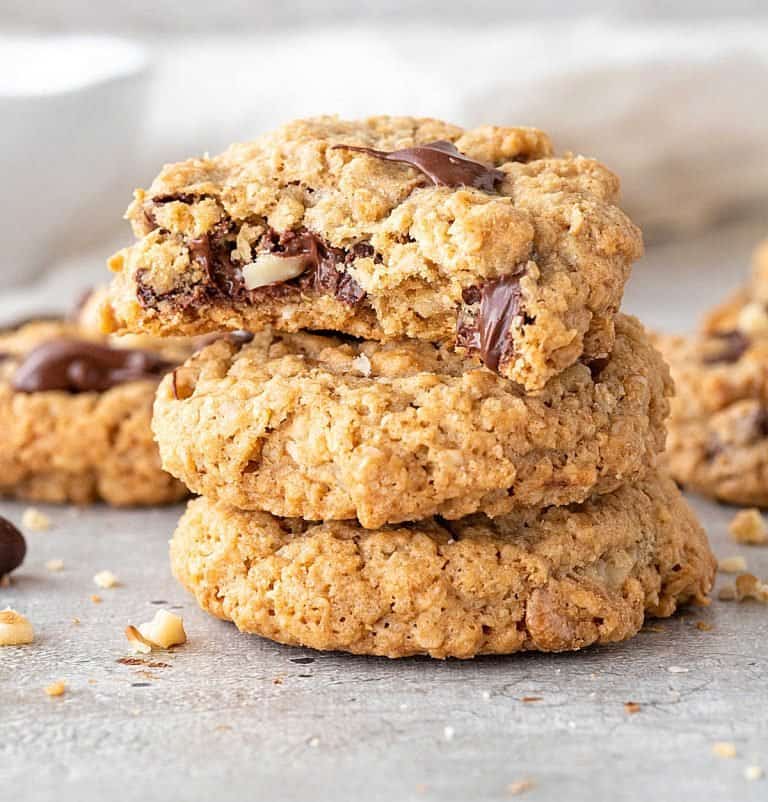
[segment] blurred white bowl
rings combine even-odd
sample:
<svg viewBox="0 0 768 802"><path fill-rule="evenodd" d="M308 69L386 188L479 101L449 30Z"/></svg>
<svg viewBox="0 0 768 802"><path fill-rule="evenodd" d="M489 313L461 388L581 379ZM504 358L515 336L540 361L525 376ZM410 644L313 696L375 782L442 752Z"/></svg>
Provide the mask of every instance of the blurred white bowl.
<svg viewBox="0 0 768 802"><path fill-rule="evenodd" d="M117 218L127 204L148 78L148 61L144 49L128 41L110 37L78 36L4 36L0 36L0 173L4 182L0 196L0 234L2 238L1 284L25 283L58 255L86 243Z"/></svg>

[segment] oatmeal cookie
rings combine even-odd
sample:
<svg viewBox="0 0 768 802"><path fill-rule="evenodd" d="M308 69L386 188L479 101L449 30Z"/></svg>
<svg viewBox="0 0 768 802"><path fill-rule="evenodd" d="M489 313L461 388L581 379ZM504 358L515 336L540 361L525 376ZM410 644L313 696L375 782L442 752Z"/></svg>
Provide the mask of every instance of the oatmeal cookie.
<svg viewBox="0 0 768 802"><path fill-rule="evenodd" d="M246 345L220 339L163 379L158 391L153 424L165 469L185 482L191 490L237 507L314 520L357 518L365 528L438 515L453 519L478 511L497 516L517 507L580 502L592 493L605 493L644 474L664 445L664 427L671 385L667 369L636 320L619 314L615 348L609 359L572 365L535 396L526 395L519 385L486 369L478 360L458 355L450 349L415 340L382 343L323 335L262 332Z"/></svg>
<svg viewBox="0 0 768 802"><path fill-rule="evenodd" d="M368 531L351 522L314 523L274 517L266 513L238 511L203 498L191 501L170 545L173 572L206 611L235 623L239 629L288 644L394 657L422 654L440 658L529 650L562 651L627 639L641 628L645 615L669 616L685 601L704 601L713 581L715 563L702 528L670 479L655 476L577 506L522 511L492 520L479 514L455 522L433 519Z"/></svg>
<svg viewBox="0 0 768 802"><path fill-rule="evenodd" d="M665 459L671 474L678 482L705 495L724 501L737 504L768 506L768 338L737 329L726 328L692 337L657 335L654 339L669 363L676 388L676 396L672 399Z"/></svg>
<svg viewBox="0 0 768 802"><path fill-rule="evenodd" d="M613 347L614 319L632 263L642 252L640 232L617 206L618 179L601 164L580 156L553 157L548 137L533 129L486 126L469 131L432 119L377 117L356 123L325 117L293 122L250 143L234 145L218 157L194 159L165 167L147 191L139 190L127 213L138 241L110 259L116 276L103 321L105 329L178 335L230 329L329 330L381 341L407 337L456 345L480 356L487 366L535 391L579 358L604 358Z"/></svg>
<svg viewBox="0 0 768 802"><path fill-rule="evenodd" d="M178 342L163 348L155 341L153 350L139 350L121 337L107 341L84 323L65 319L30 321L0 331L0 494L35 501L86 503L99 500L115 505L157 504L176 501L187 495L184 486L162 470L150 426L152 402L160 377L193 351L188 340L183 350Z"/></svg>

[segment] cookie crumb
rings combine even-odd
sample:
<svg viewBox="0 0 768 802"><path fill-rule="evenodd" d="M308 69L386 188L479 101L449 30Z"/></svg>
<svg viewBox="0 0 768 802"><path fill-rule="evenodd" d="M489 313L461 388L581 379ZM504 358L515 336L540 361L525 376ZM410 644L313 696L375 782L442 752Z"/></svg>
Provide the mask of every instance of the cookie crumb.
<svg viewBox="0 0 768 802"><path fill-rule="evenodd" d="M624 703L624 707L625 711L629 714L635 714L641 711L641 705L638 703L633 701L629 701Z"/></svg>
<svg viewBox="0 0 768 802"><path fill-rule="evenodd" d="M763 545L768 544L768 529L758 508L750 508L739 511L729 525L729 531L733 540L740 543L755 545Z"/></svg>
<svg viewBox="0 0 768 802"><path fill-rule="evenodd" d="M308 744L311 748L316 748L319 746L320 742L320 738L316 736L313 736L313 737L309 739Z"/></svg>
<svg viewBox="0 0 768 802"><path fill-rule="evenodd" d="M674 665L668 667L667 670L670 673L676 674L679 673L688 673L690 669L683 667Z"/></svg>
<svg viewBox="0 0 768 802"><path fill-rule="evenodd" d="M715 742L712 746L712 753L716 756L722 758L735 758L737 754L736 746L731 742Z"/></svg>
<svg viewBox="0 0 768 802"><path fill-rule="evenodd" d="M281 677L275 677L272 681L274 685L282 685L283 683L283 678Z"/></svg>
<svg viewBox="0 0 768 802"><path fill-rule="evenodd" d="M450 726L445 726L443 731L444 739L447 741L452 741L455 735L455 731L454 727Z"/></svg>
<svg viewBox="0 0 768 802"><path fill-rule="evenodd" d="M102 601L102 597L96 594L92 594L90 597L91 602L95 604L100 604Z"/></svg>
<svg viewBox="0 0 768 802"><path fill-rule="evenodd" d="M51 559L45 563L46 570L52 573L62 572L64 568L64 562L60 559Z"/></svg>
<svg viewBox="0 0 768 802"><path fill-rule="evenodd" d="M76 618L73 618L71 623L74 625L80 625L81 622L79 618L75 617Z"/></svg>
<svg viewBox="0 0 768 802"><path fill-rule="evenodd" d="M44 688L45 693L50 697L59 697L64 695L66 690L66 683L63 681L58 681L49 685Z"/></svg>
<svg viewBox="0 0 768 802"><path fill-rule="evenodd" d="M758 780L763 778L764 774L763 769L759 766L755 765L752 765L745 767L744 772L745 779L752 781Z"/></svg>
<svg viewBox="0 0 768 802"><path fill-rule="evenodd" d="M718 563L718 572L731 574L746 571L747 567L746 559L740 555L734 555L721 559Z"/></svg>
<svg viewBox="0 0 768 802"><path fill-rule="evenodd" d="M735 586L729 584L724 586L719 590L718 595L718 599L721 601L734 601L736 598L736 591Z"/></svg>
<svg viewBox="0 0 768 802"><path fill-rule="evenodd" d="M713 625L705 621L698 621L695 626L699 630L703 632L709 632L714 629Z"/></svg>
<svg viewBox="0 0 768 802"><path fill-rule="evenodd" d="M7 608L4 610L0 611L0 646L11 646L28 644L34 642L34 631L32 625L26 617L11 608Z"/></svg>
<svg viewBox="0 0 768 802"><path fill-rule="evenodd" d="M507 794L513 796L520 795L534 788L536 784L530 779L525 778L521 780L513 782L507 785L506 790Z"/></svg>
<svg viewBox="0 0 768 802"><path fill-rule="evenodd" d="M44 531L50 528L51 523L48 517L37 509L33 507L28 507L24 512L22 516L22 526L33 531Z"/></svg>
<svg viewBox="0 0 768 802"><path fill-rule="evenodd" d="M762 582L754 575L750 573L745 573L737 576L735 582L736 600L740 602L746 599L752 599L764 603L768 603L768 584Z"/></svg>
<svg viewBox="0 0 768 802"><path fill-rule="evenodd" d="M103 570L94 575L93 580L98 587L105 589L113 588L119 584L118 578L109 570Z"/></svg>
<svg viewBox="0 0 768 802"><path fill-rule="evenodd" d="M520 701L524 703L532 703L542 701L543 697L537 696L525 696L521 697Z"/></svg>

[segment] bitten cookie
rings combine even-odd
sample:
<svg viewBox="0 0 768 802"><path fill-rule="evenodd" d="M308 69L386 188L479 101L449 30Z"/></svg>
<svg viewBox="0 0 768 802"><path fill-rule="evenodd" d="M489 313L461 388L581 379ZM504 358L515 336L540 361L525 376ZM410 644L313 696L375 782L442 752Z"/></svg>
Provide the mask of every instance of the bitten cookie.
<svg viewBox="0 0 768 802"><path fill-rule="evenodd" d="M478 514L452 523L437 518L380 530L365 530L350 522L313 523L236 510L202 498L190 502L170 545L173 572L206 611L235 623L239 629L288 644L396 657L418 654L465 658L484 653L510 653L523 650L562 651L629 638L641 628L645 615L669 616L685 601L703 601L713 582L715 564L703 530L671 480L656 476L577 506L525 511L492 520Z"/></svg>
<svg viewBox="0 0 768 802"><path fill-rule="evenodd" d="M191 344L172 343L163 348L155 340L153 350L137 350L135 338L106 340L90 329L85 316L81 322L54 320L28 322L0 331L0 494L37 501L86 503L101 500L114 505L137 505L173 502L183 498L187 492L183 485L162 470L150 426L152 402L160 377L193 351Z"/></svg>
<svg viewBox="0 0 768 802"><path fill-rule="evenodd" d="M667 369L636 320L619 314L615 347L611 357L589 366L577 363L550 381L537 396L526 395L520 386L447 349L416 340L392 342L352 341L328 335L261 333L245 345L222 340L206 348L163 380L158 391L153 424L165 469L184 481L191 490L237 507L314 520L357 518L365 528L438 514L453 519L478 511L497 516L517 507L572 503L595 493L609 492L643 474L664 445L664 426L671 386Z"/></svg>
<svg viewBox="0 0 768 802"><path fill-rule="evenodd" d="M108 329L167 334L194 334L225 329L332 330L369 339L388 340L406 337L457 345L479 355L487 366L533 390L583 356L597 359L611 352L614 319L632 263L642 252L640 232L617 206L618 179L598 162L579 156L553 157L548 137L535 129L488 127L466 130L432 119L378 117L355 123L324 117L293 122L248 144L235 145L217 157L194 159L165 167L147 191L139 190L128 212L138 242L114 256L109 266L117 273L103 323Z"/></svg>
<svg viewBox="0 0 768 802"><path fill-rule="evenodd" d="M736 328L701 334L692 338L658 335L655 339L669 363L676 388L676 396L672 399L665 459L672 477L685 486L717 499L738 504L768 506L768 337ZM728 314L737 319L736 309L731 309Z"/></svg>

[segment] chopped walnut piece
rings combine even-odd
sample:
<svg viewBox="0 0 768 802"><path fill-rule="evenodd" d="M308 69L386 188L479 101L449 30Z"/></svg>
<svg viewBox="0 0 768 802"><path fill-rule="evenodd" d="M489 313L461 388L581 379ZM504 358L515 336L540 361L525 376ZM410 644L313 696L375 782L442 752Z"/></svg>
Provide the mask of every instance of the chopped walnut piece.
<svg viewBox="0 0 768 802"><path fill-rule="evenodd" d="M735 745L730 742L715 742L712 746L712 751L714 755L723 758L736 758L737 752Z"/></svg>
<svg viewBox="0 0 768 802"><path fill-rule="evenodd" d="M739 511L729 525L729 529L732 539L740 543L756 545L761 545L768 544L768 529L759 510L755 508L750 508Z"/></svg>
<svg viewBox="0 0 768 802"><path fill-rule="evenodd" d="M58 697L63 696L66 690L66 683L63 681L58 681L49 685L44 688L45 693L50 697Z"/></svg>
<svg viewBox="0 0 768 802"><path fill-rule="evenodd" d="M149 654L152 650L152 644L144 638L138 630L132 625L128 625L125 630L125 634L134 653Z"/></svg>
<svg viewBox="0 0 768 802"><path fill-rule="evenodd" d="M117 577L109 570L103 570L94 575L93 580L96 585L101 588L106 589L112 588L119 584Z"/></svg>
<svg viewBox="0 0 768 802"><path fill-rule="evenodd" d="M165 610L158 609L152 621L141 625L139 629L142 635L154 645L160 648L165 649L186 643L187 638L183 625L183 621L181 617Z"/></svg>
<svg viewBox="0 0 768 802"><path fill-rule="evenodd" d="M152 621L142 624L137 628L131 624L126 628L125 633L134 651L145 654L154 649L165 649L185 643L187 639L181 617L162 609L157 611Z"/></svg>
<svg viewBox="0 0 768 802"><path fill-rule="evenodd" d="M734 555L721 559L718 563L718 571L731 574L746 571L747 567L746 559L740 555Z"/></svg>
<svg viewBox="0 0 768 802"><path fill-rule="evenodd" d="M34 641L34 631L32 626L28 619L16 611L9 608L0 611L0 646L11 646L28 644Z"/></svg>
<svg viewBox="0 0 768 802"><path fill-rule="evenodd" d="M44 514L35 508L29 507L24 512L22 518L22 526L33 531L43 531L49 529L51 524L50 519Z"/></svg>

